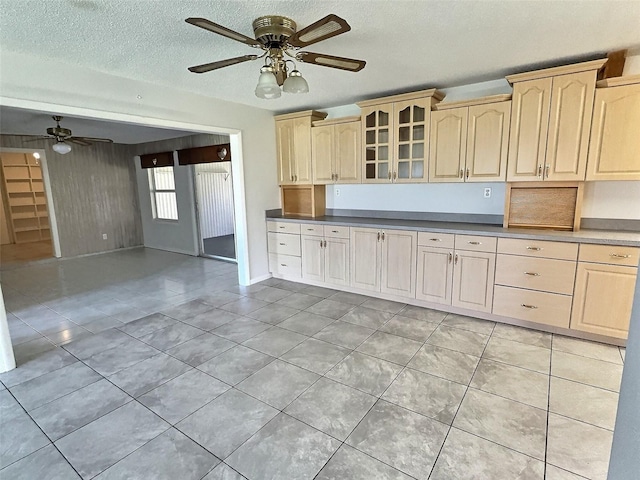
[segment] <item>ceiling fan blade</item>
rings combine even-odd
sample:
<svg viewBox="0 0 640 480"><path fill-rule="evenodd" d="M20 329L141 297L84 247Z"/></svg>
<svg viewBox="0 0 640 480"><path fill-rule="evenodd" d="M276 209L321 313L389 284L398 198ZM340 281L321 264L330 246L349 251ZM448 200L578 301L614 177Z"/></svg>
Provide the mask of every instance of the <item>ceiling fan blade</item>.
<svg viewBox="0 0 640 480"><path fill-rule="evenodd" d="M78 140L86 142L96 142L109 143L113 143L113 140L104 138L86 137L77 137L73 136L75 137L67 137L67 140L73 139L74 140Z"/></svg>
<svg viewBox="0 0 640 480"><path fill-rule="evenodd" d="M184 20L188 23L212 32L254 47L262 47L262 44L257 40L249 37L203 18L191 17Z"/></svg>
<svg viewBox="0 0 640 480"><path fill-rule="evenodd" d="M77 144L83 146L91 146L91 142L85 141L85 139L81 137L68 137L63 140L66 143L72 143Z"/></svg>
<svg viewBox="0 0 640 480"><path fill-rule="evenodd" d="M47 135L22 135L20 136L28 137L32 137L25 140L23 141L26 142L32 142L42 140L51 140L55 138Z"/></svg>
<svg viewBox="0 0 640 480"><path fill-rule="evenodd" d="M361 70L365 67L366 63L365 61L329 55L310 52L299 52L295 58L302 62L314 64L327 67L356 72Z"/></svg>
<svg viewBox="0 0 640 480"><path fill-rule="evenodd" d="M287 40L289 44L296 47L304 47L347 32L351 30L349 24L343 19L333 14L331 14L323 18L299 31Z"/></svg>
<svg viewBox="0 0 640 480"><path fill-rule="evenodd" d="M258 59L258 55L246 55L242 56L210 63L200 65L187 68L189 71L195 73L204 73L221 68L233 65L247 61Z"/></svg>

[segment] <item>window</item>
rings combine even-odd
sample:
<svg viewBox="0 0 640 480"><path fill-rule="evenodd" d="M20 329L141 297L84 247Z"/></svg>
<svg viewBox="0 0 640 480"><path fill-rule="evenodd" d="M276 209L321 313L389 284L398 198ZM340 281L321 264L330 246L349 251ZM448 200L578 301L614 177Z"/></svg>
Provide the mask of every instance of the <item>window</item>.
<svg viewBox="0 0 640 480"><path fill-rule="evenodd" d="M177 221L178 217L176 193L175 188L174 171L172 166L153 168L148 169L149 175L149 182L153 215L153 219L170 220Z"/></svg>

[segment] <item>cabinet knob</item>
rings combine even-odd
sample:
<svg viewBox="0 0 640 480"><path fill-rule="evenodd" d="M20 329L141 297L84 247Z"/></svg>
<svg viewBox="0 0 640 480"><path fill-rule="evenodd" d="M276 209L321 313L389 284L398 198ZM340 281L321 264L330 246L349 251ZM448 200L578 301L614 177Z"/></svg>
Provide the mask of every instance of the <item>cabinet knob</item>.
<svg viewBox="0 0 640 480"><path fill-rule="evenodd" d="M521 304L522 307L529 309L535 309L539 308L537 306L525 304Z"/></svg>

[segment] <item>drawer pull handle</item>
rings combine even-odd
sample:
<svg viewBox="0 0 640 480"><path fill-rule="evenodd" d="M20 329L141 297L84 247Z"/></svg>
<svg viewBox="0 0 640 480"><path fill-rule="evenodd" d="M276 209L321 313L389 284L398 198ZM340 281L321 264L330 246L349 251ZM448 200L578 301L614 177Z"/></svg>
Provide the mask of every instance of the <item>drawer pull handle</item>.
<svg viewBox="0 0 640 480"><path fill-rule="evenodd" d="M528 250L537 251L541 251L542 249L541 247L537 247L527 246L526 249Z"/></svg>
<svg viewBox="0 0 640 480"><path fill-rule="evenodd" d="M281 242L280 244L279 242L279 245L284 246L286 246L286 244Z"/></svg>
<svg viewBox="0 0 640 480"><path fill-rule="evenodd" d="M288 265L284 264L279 264L283 267L286 267Z"/></svg>
<svg viewBox="0 0 640 480"><path fill-rule="evenodd" d="M307 231L314 231L314 229L312 228L307 228Z"/></svg>
<svg viewBox="0 0 640 480"><path fill-rule="evenodd" d="M439 238L431 238L428 240L436 242L441 241L441 239Z"/></svg>
<svg viewBox="0 0 640 480"><path fill-rule="evenodd" d="M610 257L616 258L620 258L624 259L631 258L631 255L629 254L620 254L612 253L611 252Z"/></svg>
<svg viewBox="0 0 640 480"><path fill-rule="evenodd" d="M287 227L283 226L279 226L280 229L284 229Z"/></svg>
<svg viewBox="0 0 640 480"><path fill-rule="evenodd" d="M540 276L540 274L539 273L531 272L526 272L525 270L524 274L526 275L533 276Z"/></svg>
<svg viewBox="0 0 640 480"><path fill-rule="evenodd" d="M529 309L537 309L538 307L533 305L521 304L522 307Z"/></svg>
<svg viewBox="0 0 640 480"><path fill-rule="evenodd" d="M469 241L468 243L472 245L481 245L481 242L477 241Z"/></svg>
<svg viewBox="0 0 640 480"><path fill-rule="evenodd" d="M330 232L335 233L339 233L339 231L337 230L333 230Z"/></svg>

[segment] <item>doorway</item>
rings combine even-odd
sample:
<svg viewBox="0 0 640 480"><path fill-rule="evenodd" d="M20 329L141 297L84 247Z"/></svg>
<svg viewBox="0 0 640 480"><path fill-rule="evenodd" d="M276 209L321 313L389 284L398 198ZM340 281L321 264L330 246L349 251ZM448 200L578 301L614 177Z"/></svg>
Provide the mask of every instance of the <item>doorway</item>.
<svg viewBox="0 0 640 480"><path fill-rule="evenodd" d="M237 262L234 208L234 198L231 160L219 162L194 164L194 173L197 216L201 255L224 260Z"/></svg>
<svg viewBox="0 0 640 480"><path fill-rule="evenodd" d="M4 267L11 264L33 261L53 257L53 251L50 216L45 185L45 176L43 172L44 152L34 151L1 151L0 157L0 264Z"/></svg>

